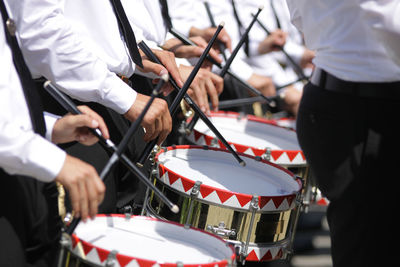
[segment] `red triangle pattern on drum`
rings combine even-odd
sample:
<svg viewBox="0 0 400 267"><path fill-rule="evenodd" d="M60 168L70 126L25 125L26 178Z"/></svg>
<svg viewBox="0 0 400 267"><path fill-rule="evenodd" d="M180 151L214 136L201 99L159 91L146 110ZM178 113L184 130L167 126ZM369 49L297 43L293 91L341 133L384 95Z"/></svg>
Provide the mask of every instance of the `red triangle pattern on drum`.
<svg viewBox="0 0 400 267"><path fill-rule="evenodd" d="M182 185L184 189L185 193L186 192L194 186L194 182L181 178Z"/></svg>
<svg viewBox="0 0 400 267"><path fill-rule="evenodd" d="M123 267L130 263L133 259L130 257L120 254L116 254L116 257L118 262L121 267Z"/></svg>
<svg viewBox="0 0 400 267"><path fill-rule="evenodd" d="M233 196L233 193L226 191L222 191L216 190L216 192L221 202L222 203L223 203L231 197Z"/></svg>
<svg viewBox="0 0 400 267"><path fill-rule="evenodd" d="M276 208L278 208L282 203L286 197L284 196L280 196L282 197L273 197L272 199L274 203Z"/></svg>
<svg viewBox="0 0 400 267"><path fill-rule="evenodd" d="M259 197L259 205L260 209L264 208L264 207L271 199L271 197Z"/></svg>
<svg viewBox="0 0 400 267"><path fill-rule="evenodd" d="M154 261L153 261L142 259L136 259L137 263L138 261L139 266L144 267L151 267L158 262Z"/></svg>
<svg viewBox="0 0 400 267"><path fill-rule="evenodd" d="M294 195L290 196L289 197L288 195L287 200L289 207L293 204L292 203L296 196Z"/></svg>
<svg viewBox="0 0 400 267"><path fill-rule="evenodd" d="M273 259L272 255L270 250L269 249L260 260L261 261L269 261Z"/></svg>
<svg viewBox="0 0 400 267"><path fill-rule="evenodd" d="M77 238L74 236L73 235L71 239L72 243L72 248L75 248L78 242L79 242L78 238Z"/></svg>
<svg viewBox="0 0 400 267"><path fill-rule="evenodd" d="M81 242L84 253L86 256L93 248L93 247L83 242Z"/></svg>
<svg viewBox="0 0 400 267"><path fill-rule="evenodd" d="M272 156L274 160L278 160L278 158L285 152L283 151L278 150L275 150L271 151L271 156Z"/></svg>
<svg viewBox="0 0 400 267"><path fill-rule="evenodd" d="M224 267L228 266L228 262L225 260L222 261L222 262L218 264L218 267Z"/></svg>
<svg viewBox="0 0 400 267"><path fill-rule="evenodd" d="M207 186L202 185L200 188L200 192L202 196L202 198L205 198L214 191L216 190L214 189L213 189Z"/></svg>
<svg viewBox="0 0 400 267"><path fill-rule="evenodd" d="M225 145L219 140L218 141L219 147L222 149L227 149Z"/></svg>
<svg viewBox="0 0 400 267"><path fill-rule="evenodd" d="M207 146L211 146L211 145L213 138L211 137L206 135L205 137L204 135L204 139Z"/></svg>
<svg viewBox="0 0 400 267"><path fill-rule="evenodd" d="M251 201L252 197L251 196L238 194L236 196L242 208L244 206Z"/></svg>
<svg viewBox="0 0 400 267"><path fill-rule="evenodd" d="M291 161L295 160L293 159L300 153L297 151L288 151L286 152L288 156L288 157L290 160Z"/></svg>
<svg viewBox="0 0 400 267"><path fill-rule="evenodd" d="M109 255L110 251L105 250L101 248L97 248L97 252L100 260L100 262L104 262L107 258Z"/></svg>
<svg viewBox="0 0 400 267"><path fill-rule="evenodd" d="M242 153L244 153L248 148L249 147L238 144L235 144L236 151Z"/></svg>
<svg viewBox="0 0 400 267"><path fill-rule="evenodd" d="M196 131L192 131L194 132L194 135L195 141L199 141L198 140L202 135L202 134Z"/></svg>
<svg viewBox="0 0 400 267"><path fill-rule="evenodd" d="M275 257L276 261L277 259L281 259L283 256L283 251L284 250L280 249Z"/></svg>
<svg viewBox="0 0 400 267"><path fill-rule="evenodd" d="M172 172L166 172L168 173L169 181L170 185L174 184L180 177L174 173Z"/></svg>
<svg viewBox="0 0 400 267"><path fill-rule="evenodd" d="M246 260L249 261L259 261L259 259L256 253L255 254L255 250L253 250L247 255Z"/></svg>

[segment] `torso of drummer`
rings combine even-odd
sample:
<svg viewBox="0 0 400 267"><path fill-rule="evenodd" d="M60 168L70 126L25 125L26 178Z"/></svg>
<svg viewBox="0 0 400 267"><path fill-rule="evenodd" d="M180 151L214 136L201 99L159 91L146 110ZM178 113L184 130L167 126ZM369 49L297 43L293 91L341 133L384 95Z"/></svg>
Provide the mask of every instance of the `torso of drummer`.
<svg viewBox="0 0 400 267"><path fill-rule="evenodd" d="M387 122L397 118L400 99L400 68L387 53L384 46L385 38L376 38L368 22L375 24L377 16L365 17L362 5L365 0L348 0L344 1L330 0L309 1L305 0L287 0L293 24L304 34L306 46L317 52L313 62L316 67L309 83L305 86L297 120L297 130L299 141L321 192L327 196L330 201L327 212L327 217L330 230L333 266L377 266L387 260L393 265L394 259L381 257L385 250L382 246L373 246L369 244L385 244L394 237L390 234L378 235L370 233L382 224L382 217L377 214L385 214L385 229L395 227L396 217L391 211L396 209L396 186L392 174L397 172L397 157L392 153L400 148L398 136ZM397 1L373 1L389 3ZM384 200L383 206L377 199Z"/></svg>

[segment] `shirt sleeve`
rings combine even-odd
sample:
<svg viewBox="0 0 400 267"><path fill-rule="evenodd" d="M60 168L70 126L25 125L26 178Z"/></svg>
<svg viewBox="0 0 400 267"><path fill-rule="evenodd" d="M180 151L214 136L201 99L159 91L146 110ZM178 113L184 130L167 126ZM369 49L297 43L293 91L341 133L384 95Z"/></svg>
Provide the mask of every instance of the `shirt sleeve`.
<svg viewBox="0 0 400 267"><path fill-rule="evenodd" d="M54 180L61 170L67 154L62 150L39 135L36 134L32 131L25 131L13 123L13 122L1 120L0 125L0 157L1 167L8 173L12 175L16 174L30 176L44 182L49 182Z"/></svg>
<svg viewBox="0 0 400 267"><path fill-rule="evenodd" d="M197 0L189 0L191 1L183 0L167 0L168 4L169 14L171 18L173 26L178 31L188 37L191 27L206 28L210 26L208 21L203 20L204 15L200 12L204 10L204 6Z"/></svg>
<svg viewBox="0 0 400 267"><path fill-rule="evenodd" d="M10 12L16 23L18 37L25 60L34 78L44 77L52 81L63 91L72 97L85 102L91 101L100 103L122 114L130 108L136 99L136 93L116 75L108 70L107 64L91 53L86 44L82 42L72 30L71 25L63 15L63 0L25 0L13 1L7 0Z"/></svg>

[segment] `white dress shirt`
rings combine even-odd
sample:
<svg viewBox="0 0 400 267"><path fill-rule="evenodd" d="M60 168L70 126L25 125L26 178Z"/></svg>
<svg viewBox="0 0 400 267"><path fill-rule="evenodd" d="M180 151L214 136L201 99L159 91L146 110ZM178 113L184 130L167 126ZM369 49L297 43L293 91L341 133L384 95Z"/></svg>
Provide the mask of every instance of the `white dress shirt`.
<svg viewBox="0 0 400 267"><path fill-rule="evenodd" d="M62 150L39 135L34 133L33 130L28 109L18 75L13 64L11 51L6 43L3 25L0 25L0 74L0 167L11 175L16 174L30 176L45 182L50 182L58 175L65 161L66 153ZM46 137L51 137L52 127L55 121L52 117L46 116L45 121L46 121L47 131Z"/></svg>
<svg viewBox="0 0 400 267"><path fill-rule="evenodd" d="M119 63L124 57L122 52L126 52L119 35L115 17L112 12L109 0L87 0L83 1L71 0L20 0L16 1L6 0L10 15L15 21L18 29L17 33L26 62L34 77L37 78L42 76L52 81L66 93L73 97L82 101L93 101L113 109L122 114L130 108L136 99L136 92L115 75L117 74L128 75L133 73L132 65L127 59L125 64ZM76 12L76 18L81 18L82 25L76 20L71 11ZM65 11L69 11L70 19L65 16Z"/></svg>
<svg viewBox="0 0 400 267"><path fill-rule="evenodd" d="M315 0L311 1L303 0L287 0L291 15L291 19L293 23L298 29L304 33L305 41L305 45L310 49L316 51L316 56L313 61L316 66L343 80L358 82L387 82L398 81L400 76L400 67L395 64L387 54L385 49L381 42L376 41L373 32L362 17L362 10L360 6L359 0Z"/></svg>
<svg viewBox="0 0 400 267"><path fill-rule="evenodd" d="M202 29L211 27L211 24L202 0L193 0L189 1L183 0L168 0L168 4L170 9L170 14L174 27L180 31L184 31L181 27L185 27L189 29L193 26ZM229 1L225 0L219 0L217 1L209 1L210 6L213 13L214 19L217 25L223 21L225 24L224 28L228 33L232 40L232 45L233 49L240 39L239 34L236 29L236 22L233 16L227 14L233 14L232 8ZM243 80L247 81L255 71L243 60L246 56L242 49L241 49L231 65L230 70ZM212 71L216 73L221 72L218 68L214 66ZM228 50L225 51L228 58L230 55Z"/></svg>
<svg viewBox="0 0 400 267"><path fill-rule="evenodd" d="M302 39L299 31L291 24L289 11L285 2L280 0L237 0L235 1L240 18L246 28L251 22L259 7L264 7L257 19L271 32L275 31L278 27L274 13L271 7L271 2L273 2L280 24L282 30L288 34L285 46L285 50L295 61L299 63L304 52L305 48L302 43ZM249 56L245 60L254 70L257 74L270 77L277 86L283 86L287 84L292 83L298 79L298 77L291 64L292 64L282 52L271 52L263 55L259 54L258 49L259 45L267 36L267 34L260 24L255 22L249 33ZM304 85L300 82L293 84L297 89L301 90ZM285 69L281 64L286 65Z"/></svg>
<svg viewBox="0 0 400 267"><path fill-rule="evenodd" d="M166 25L165 25L161 10L161 6L159 0L121 0L122 3L130 23L135 33L138 37L138 42L141 38L150 48L157 49L162 49L160 48L165 42L165 41L175 37L168 33ZM181 64L187 66L192 65L186 58L175 58L177 66ZM152 74L136 72L140 75L152 78L156 78ZM188 34L190 26L180 27L178 28L184 31L187 35ZM168 6L169 10L172 7ZM189 1L190 6L191 1Z"/></svg>
<svg viewBox="0 0 400 267"><path fill-rule="evenodd" d="M236 0L236 3L240 18L246 26L250 24L253 18L252 14L255 14L260 6L263 6L263 9L257 18L271 33L278 28L277 22L270 2L272 2L278 18L279 20L281 29L287 33L287 40L285 46L286 52L296 60L299 62L303 54L305 49L302 42L302 38L300 32L294 27L290 21L290 14L285 1L279 0ZM250 56L259 56L258 49L259 44L264 40L267 35L264 29L256 22L253 26L249 34L250 41ZM274 57L287 64L287 60L281 52L274 52Z"/></svg>
<svg viewBox="0 0 400 267"><path fill-rule="evenodd" d="M383 44L389 56L396 64L400 65L400 19L399 21L400 13L400 1L392 0L387 1L387 0L372 1L370 0L360 0L363 2L361 5L363 9L363 17L371 28L372 28L378 41Z"/></svg>

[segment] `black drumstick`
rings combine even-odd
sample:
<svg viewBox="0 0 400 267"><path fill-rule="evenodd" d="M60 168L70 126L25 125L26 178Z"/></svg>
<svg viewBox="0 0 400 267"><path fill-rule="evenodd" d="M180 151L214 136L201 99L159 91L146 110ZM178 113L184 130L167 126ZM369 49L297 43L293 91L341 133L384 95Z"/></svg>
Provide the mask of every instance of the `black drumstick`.
<svg viewBox="0 0 400 267"><path fill-rule="evenodd" d="M204 3L206 10L208 16L211 24L211 26L215 28L216 26L212 13L209 6L208 2L205 1ZM225 61L227 60L227 57L225 53L225 46L221 41L217 40L217 44Z"/></svg>
<svg viewBox="0 0 400 267"><path fill-rule="evenodd" d="M220 23L202 55L200 57L194 68L190 74L188 78L184 84L181 90L180 90L170 106L169 109L171 116L174 116L178 109L180 103L190 86L201 67L212 46L216 40L218 35L224 26L224 23ZM152 141L146 144L145 148L142 153L137 162L137 166L142 166L150 154L157 142L157 138Z"/></svg>
<svg viewBox="0 0 400 267"><path fill-rule="evenodd" d="M291 62L294 67L296 72L302 80L308 80L302 69L294 59L288 54L284 48L285 47L277 46L281 52L285 55L287 59ZM260 26L269 36L271 33L263 23L257 18L256 18L257 22ZM255 17L255 16L256 15L252 14L253 17Z"/></svg>
<svg viewBox="0 0 400 267"><path fill-rule="evenodd" d="M261 7L259 7L257 12L253 19L241 37L241 38L226 63L223 67L221 71L221 77L224 77L233 61L239 51L241 47L244 43L248 35L258 16L263 9L262 5Z"/></svg>
<svg viewBox="0 0 400 267"><path fill-rule="evenodd" d="M239 156L232 148L226 140L209 119L194 102L186 93L183 97L188 104L196 113L199 117L215 135L223 144L233 155L239 163L240 165L245 166L245 163ZM157 57L145 43L145 42L141 41L138 45L143 52L144 52L149 59L155 63L162 65L161 61ZM174 79L170 76L169 80L174 89L178 91L182 90L177 84Z"/></svg>
<svg viewBox="0 0 400 267"><path fill-rule="evenodd" d="M138 176L142 182L143 182L154 191L161 200L169 206L174 213L179 213L179 208L175 205L171 205L171 201L167 199L165 195L146 178L143 174L130 160L126 155L122 154L120 156L121 161L127 168ZM54 85L48 80L44 85L44 87L49 94L54 98L68 111L73 114L82 114L82 113L71 99L63 93ZM111 152L116 152L117 148L111 140L104 138L100 130L96 129L89 128L90 131L98 138L101 145L107 150ZM80 218L78 218L73 220L69 226L66 231L68 234L72 234L74 230L80 221ZM102 179L106 176L101 176Z"/></svg>
<svg viewBox="0 0 400 267"><path fill-rule="evenodd" d="M170 33L180 40L183 44L187 45L198 46L195 43L185 36L177 31L176 29L172 28L171 27L170 32ZM229 75L241 84L247 89L252 92L257 91L257 92L259 91L242 79L228 69L226 72ZM208 60L222 70L223 66L222 65L209 55L208 54L207 60ZM270 98L271 102L265 102L271 107L276 107L276 104L273 98Z"/></svg>

